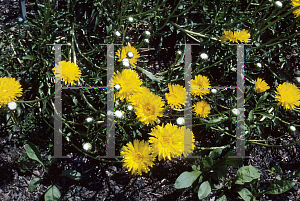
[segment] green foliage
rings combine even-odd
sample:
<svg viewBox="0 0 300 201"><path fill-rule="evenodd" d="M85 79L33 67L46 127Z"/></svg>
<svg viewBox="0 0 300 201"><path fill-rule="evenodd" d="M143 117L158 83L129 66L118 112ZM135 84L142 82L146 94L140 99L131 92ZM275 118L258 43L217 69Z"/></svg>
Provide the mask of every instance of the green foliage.
<svg viewBox="0 0 300 201"><path fill-rule="evenodd" d="M251 166L245 166L240 168L237 172L235 179L235 184L238 184L242 185L246 183L247 182L251 182L252 180L257 179L260 177L261 172L254 167L250 165Z"/></svg>
<svg viewBox="0 0 300 201"><path fill-rule="evenodd" d="M44 196L45 201L58 201L60 199L61 195L60 191L58 189L55 185L51 184L53 185L51 185L48 187Z"/></svg>
<svg viewBox="0 0 300 201"><path fill-rule="evenodd" d="M230 194L236 192L243 200L248 201L253 201L257 198L264 194L280 194L285 192L291 189L295 184L295 183L289 180L278 180L268 186L267 190L259 189L255 189L254 185L259 179L261 174L258 169L250 165L241 167L238 169L234 180L227 178L227 164L232 161L231 166L237 167L241 165L242 161L241 158L233 158L227 157L233 155L232 151L227 152L222 158L222 149L218 149L211 151L205 159L203 159L201 164L192 166L193 172L183 172L176 180L174 187L177 189L188 188L192 186L197 190L199 199L206 198L212 190L220 191L218 201L227 200L226 194ZM277 171L282 174L282 171L279 165L277 165L271 169ZM223 185L223 186L227 184L228 187L223 187L222 189L219 185L220 181ZM238 164L238 160L231 160L234 159L240 159ZM296 175L295 173L288 176ZM199 178L198 182L194 182L198 179ZM257 191L262 192L257 194ZM206 161L212 161L209 163ZM247 188L251 187L250 190Z"/></svg>
<svg viewBox="0 0 300 201"><path fill-rule="evenodd" d="M297 78L300 74L293 65L300 46L299 41L299 17L295 17L290 8L289 1L282 1L283 7L279 8L271 1L246 0L240 1L169 1L163 0L149 1L59 0L36 0L30 5L35 7L35 13L28 13L25 22L3 26L0 38L1 59L0 64L0 77L14 77L21 83L24 95L16 101L17 107L14 111L5 106L0 108L0 133L6 133L9 139L24 144L28 158L22 157L17 159L21 172L28 172L40 164L49 175L57 159L50 159L45 164L39 150L53 156L54 132L55 75L52 69L55 65L55 50L53 44L63 44L61 50L62 60L71 61L77 64L82 74L77 84L83 89L62 89L62 124L63 146L69 145L76 149L78 153L102 162L120 162L120 160L108 161L98 157L106 155L107 133L107 71L107 44L115 44L114 53L123 45L130 45L139 49L141 56L135 69L139 74L145 87L163 99L167 103L165 94L169 91L168 84L177 84L184 85L186 49L185 44L192 44L192 77L203 74L209 78L211 86L237 86L237 45L233 45L228 42L222 43L219 38L227 31L248 30L251 35L251 42L244 46L245 72L244 114L245 118L245 145L256 144L263 146L286 147L298 143L298 141L285 145L271 145L267 142L286 137L289 133L288 127L292 126L299 127L299 109L288 111L277 105L275 98L276 86L287 81L299 87ZM253 188L260 175L260 171L250 165L238 168L236 178L228 178L228 165L237 168L243 163L243 159L236 157L236 119L231 110L238 107L236 89L225 88L201 97L191 96L192 105L201 100L207 101L211 107L210 113L206 119L192 114L192 125L197 143L193 155L199 157L191 172L184 171L176 180L175 188L179 189L193 187L197 190L199 199L205 198L213 190L221 191L218 200L227 200L225 193L233 191L245 200L253 200L259 197L262 193L277 194L285 192L294 186L287 178L299 177L299 171L292 171L286 175L277 163L268 173L277 176L277 180L265 190ZM124 111L124 118L115 119L115 151L118 156L122 147L134 139L147 140L148 134L154 126L147 126L138 121L134 110L128 110L128 102L115 99L115 110ZM160 124L175 123L177 118L185 116L184 109L172 109L166 105L163 117L160 118ZM258 93L254 90L255 80L259 77L263 78L271 88L266 92ZM55 184L49 186L45 195L45 200L57 200L61 196ZM81 174L75 170L65 170L61 175L76 181L81 180ZM34 191L44 178L35 178L30 182L29 190ZM116 72L125 68L114 55L114 67ZM92 145L91 150L83 150L82 145L87 142ZM220 182L229 184L226 188L220 188ZM208 54L207 60L201 57L202 53ZM128 17L133 17L133 22L128 21ZM92 122L87 122L87 118L92 118ZM63 88L71 86L63 84ZM84 88L96 86L100 88ZM146 29L151 35L145 34ZM14 139L16 133L20 136Z"/></svg>

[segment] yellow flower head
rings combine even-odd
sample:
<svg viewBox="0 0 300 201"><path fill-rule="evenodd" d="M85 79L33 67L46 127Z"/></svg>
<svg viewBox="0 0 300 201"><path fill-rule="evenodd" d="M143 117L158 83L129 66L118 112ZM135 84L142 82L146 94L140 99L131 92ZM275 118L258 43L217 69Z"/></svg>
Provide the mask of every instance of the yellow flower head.
<svg viewBox="0 0 300 201"><path fill-rule="evenodd" d="M251 41L250 36L251 38L251 36L248 30L243 29L242 31L236 31L234 34L236 39L242 42L247 43ZM238 41L237 42L238 44Z"/></svg>
<svg viewBox="0 0 300 201"><path fill-rule="evenodd" d="M122 101L125 97L127 101L128 99L129 101L130 96L139 92L141 83L142 85L142 81L139 76L137 72L133 70L129 69L123 69L121 73L119 71L115 74L114 83L114 84L118 84L122 87L121 88L119 92L117 92L116 97L121 99Z"/></svg>
<svg viewBox="0 0 300 201"><path fill-rule="evenodd" d="M5 77L1 77L0 80L0 108L3 106L7 105L9 102L17 100L17 97L21 97L22 95L22 89L20 84L19 81L14 78Z"/></svg>
<svg viewBox="0 0 300 201"><path fill-rule="evenodd" d="M191 94L195 95L195 96L197 95L201 97L206 94L210 93L210 89L202 89L202 87L210 87L210 82L208 78L208 77L200 75L199 75L195 77L196 78L191 81Z"/></svg>
<svg viewBox="0 0 300 201"><path fill-rule="evenodd" d="M165 93L165 96L167 100L169 105L173 108L181 109L183 104L187 101L185 99L187 94L186 93L185 88L177 84L173 85L168 84L169 89L169 93Z"/></svg>
<svg viewBox="0 0 300 201"><path fill-rule="evenodd" d="M223 43L229 40L230 42L234 42L239 43L239 41L242 42L247 43L251 41L250 36L251 38L251 36L248 30L243 29L242 31L235 31L233 34L233 32L229 30L230 31L225 31L224 29L224 36L223 34L220 38L221 42L223 42Z"/></svg>
<svg viewBox="0 0 300 201"><path fill-rule="evenodd" d="M120 155L124 157L124 159L122 160L124 168L128 168L128 171L131 171L132 174L137 174L142 175L142 172L148 173L149 169L150 171L149 165L151 168L154 164L153 162L155 158L152 154L151 156L152 151L150 146L148 142L143 141L139 141L135 139L132 145L131 141L125 145L127 146L123 146L123 150L121 151Z"/></svg>
<svg viewBox="0 0 300 201"><path fill-rule="evenodd" d="M182 136L183 134L184 138L183 151L182 153L185 157L193 151L195 146L195 141L193 132L189 129L188 129L185 127L181 127L179 128L180 130Z"/></svg>
<svg viewBox="0 0 300 201"><path fill-rule="evenodd" d="M223 43L229 40L229 41L234 42L236 41L236 39L233 32L229 30L230 31L225 31L224 29L224 35L221 36L220 39L222 43Z"/></svg>
<svg viewBox="0 0 300 201"><path fill-rule="evenodd" d="M137 92L131 96L130 95L129 102L130 103L133 105L135 105L139 104L140 99L145 95L150 93L150 91L147 87L142 86L138 88L137 87Z"/></svg>
<svg viewBox="0 0 300 201"><path fill-rule="evenodd" d="M147 127L150 123L151 125L154 124L159 121L158 117L162 117L163 115L164 107L163 109L164 103L161 97L152 93L145 93L140 99L135 101L133 104L135 107L135 112L139 121L147 125Z"/></svg>
<svg viewBox="0 0 300 201"><path fill-rule="evenodd" d="M124 46L126 47L122 47L122 49L119 49L116 53L116 54L118 57L118 61L121 62L122 62L122 60L127 58L132 66L135 67L138 60L140 56L140 55L136 48L135 48L131 46Z"/></svg>
<svg viewBox="0 0 300 201"><path fill-rule="evenodd" d="M192 107L194 107L193 112L197 113L196 114L196 115L200 115L199 116L204 118L208 116L209 113L210 115L210 105L204 101L199 101L201 102L197 102L197 104Z"/></svg>
<svg viewBox="0 0 300 201"><path fill-rule="evenodd" d="M290 4L292 5L292 9L297 7L300 6L300 5L300 0L291 0L291 3ZM296 15L296 17L299 17L300 15L300 7L299 8L293 11L294 15Z"/></svg>
<svg viewBox="0 0 300 201"><path fill-rule="evenodd" d="M283 83L276 87L277 91L275 91L276 95L275 96L275 101L279 101L278 105L280 105L284 106L284 109L289 109L291 110L300 105L300 92L297 86L287 82Z"/></svg>
<svg viewBox="0 0 300 201"><path fill-rule="evenodd" d="M73 81L78 81L80 76L81 76L81 73L78 67L78 66L73 63L69 61L68 62L64 61L59 62L59 64L61 67L62 72L56 72L58 75L60 80L62 78L64 83L66 84L69 83L72 85L75 85L75 82ZM55 72L55 66L52 70Z"/></svg>
<svg viewBox="0 0 300 201"><path fill-rule="evenodd" d="M174 157L180 156L183 152L183 144L184 136L181 129L177 126L170 123L168 123L168 124L160 126L159 125L152 129L150 134L149 135L153 136L154 137L149 137L149 142L150 142L153 149L153 152L154 156L158 155L158 160L164 159L165 160L166 158L170 160Z"/></svg>
<svg viewBox="0 0 300 201"><path fill-rule="evenodd" d="M256 82L255 80L255 90L260 93L264 92L270 88L266 82L260 78L257 78Z"/></svg>

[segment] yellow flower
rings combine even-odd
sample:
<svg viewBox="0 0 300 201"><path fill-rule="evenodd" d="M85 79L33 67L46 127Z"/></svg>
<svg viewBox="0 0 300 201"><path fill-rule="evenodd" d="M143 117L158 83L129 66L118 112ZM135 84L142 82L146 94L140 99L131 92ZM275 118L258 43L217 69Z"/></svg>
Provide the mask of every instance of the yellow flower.
<svg viewBox="0 0 300 201"><path fill-rule="evenodd" d="M14 78L5 77L1 77L0 80L0 108L3 106L7 105L9 102L17 100L17 97L21 97L22 95L22 89L20 84L19 81Z"/></svg>
<svg viewBox="0 0 300 201"><path fill-rule="evenodd" d="M139 104L140 99L145 95L151 92L150 91L147 87L146 87L142 86L136 89L139 90L134 94L131 96L130 95L129 101L132 105L136 105Z"/></svg>
<svg viewBox="0 0 300 201"><path fill-rule="evenodd" d="M200 117L204 117L204 118L208 116L209 113L210 115L210 105L204 101L199 101L201 102L197 102L197 104L192 107L194 107L193 111L197 114L195 115L199 115Z"/></svg>
<svg viewBox="0 0 300 201"><path fill-rule="evenodd" d="M242 31L236 31L234 34L236 39L242 42L247 43L251 41L250 36L251 38L251 36L248 30L243 29ZM237 41L236 41L237 43L239 42Z"/></svg>
<svg viewBox="0 0 300 201"><path fill-rule="evenodd" d="M300 0L291 0L291 3L289 3L293 6L292 9L297 7L300 6L300 1ZM300 15L300 7L299 8L293 11L294 15L296 15L296 17L299 17Z"/></svg>
<svg viewBox="0 0 300 201"><path fill-rule="evenodd" d="M239 43L239 41L242 42L247 43L251 41L250 36L251 38L251 36L248 30L243 29L242 31L237 31L233 32L229 30L230 31L225 31L224 29L224 36L223 34L220 38L221 42L223 42L223 43L229 40L230 42L234 42Z"/></svg>
<svg viewBox="0 0 300 201"><path fill-rule="evenodd" d="M124 46L126 47L122 47L122 49L119 49L116 53L116 54L118 57L118 61L121 62L122 62L122 60L127 58L132 66L135 67L136 64L140 56L140 55L137 50L137 49L131 46Z"/></svg>
<svg viewBox="0 0 300 201"><path fill-rule="evenodd" d="M260 93L264 92L270 88L266 82L260 78L257 78L256 82L255 80L255 90Z"/></svg>
<svg viewBox="0 0 300 201"><path fill-rule="evenodd" d="M62 78L64 83L66 84L69 83L72 85L75 85L75 82L73 81L78 81L80 76L81 76L81 73L78 67L78 66L73 63L69 61L68 62L64 61L59 62L59 64L61 67L62 72L57 72L58 75L60 79ZM55 66L52 70L55 72Z"/></svg>
<svg viewBox="0 0 300 201"><path fill-rule="evenodd" d="M280 105L284 106L284 109L289 109L291 110L300 105L300 92L297 86L287 82L284 83L279 85L276 89L277 89L275 97L275 101L279 101L278 105Z"/></svg>
<svg viewBox="0 0 300 201"><path fill-rule="evenodd" d="M132 174L137 174L142 175L142 172L148 173L149 169L150 171L149 165L151 168L154 164L153 162L155 158L152 154L151 156L152 151L150 146L148 142L143 141L139 141L135 139L133 143L133 144L130 142L126 144L128 146L123 146L123 150L121 151L120 155L124 157L124 159L122 159L123 165L126 169L127 167L129 172L130 170Z"/></svg>
<svg viewBox="0 0 300 201"><path fill-rule="evenodd" d="M129 69L124 69L120 74L119 70L115 75L114 82L114 84L119 84L121 87L120 91L117 92L116 97L121 99L122 101L125 97L127 101L128 99L129 101L130 96L139 92L141 83L142 85L142 81L139 76L137 72L133 70Z"/></svg>
<svg viewBox="0 0 300 201"><path fill-rule="evenodd" d="M191 94L195 95L195 96L197 95L201 97L206 94L210 93L210 89L201 89L201 87L210 87L210 82L208 78L208 77L200 75L199 75L195 77L196 78L191 81Z"/></svg>
<svg viewBox="0 0 300 201"><path fill-rule="evenodd" d="M224 35L221 36L220 39L222 43L223 43L229 40L229 41L234 42L236 41L236 39L233 32L229 30L230 31L225 31L224 29Z"/></svg>
<svg viewBox="0 0 300 201"><path fill-rule="evenodd" d="M169 105L173 108L181 109L183 104L187 101L185 100L186 96L186 93L185 88L177 84L173 85L168 84L169 89L169 93L165 93L165 96L167 100Z"/></svg>
<svg viewBox="0 0 300 201"><path fill-rule="evenodd" d="M183 149L182 148L183 152L182 153L185 157L192 152L195 146L195 141L193 132L189 129L188 129L185 127L180 127L180 131L182 136L184 136L184 140Z"/></svg>
<svg viewBox="0 0 300 201"><path fill-rule="evenodd" d="M135 112L139 121L147 125L147 127L150 123L151 125L154 124L159 121L158 117L162 117L163 115L164 108L161 108L165 105L164 104L161 97L152 93L144 93L142 97L141 96L139 100L135 100L135 102L133 103L135 110Z"/></svg>
<svg viewBox="0 0 300 201"><path fill-rule="evenodd" d="M168 124L160 126L159 125L152 129L150 134L149 135L153 136L154 137L149 137L149 142L150 142L153 149L153 152L154 156L158 155L158 160L164 159L165 160L166 158L170 160L174 157L179 156L183 153L183 144L184 136L181 129L177 128L179 127L168 122Z"/></svg>

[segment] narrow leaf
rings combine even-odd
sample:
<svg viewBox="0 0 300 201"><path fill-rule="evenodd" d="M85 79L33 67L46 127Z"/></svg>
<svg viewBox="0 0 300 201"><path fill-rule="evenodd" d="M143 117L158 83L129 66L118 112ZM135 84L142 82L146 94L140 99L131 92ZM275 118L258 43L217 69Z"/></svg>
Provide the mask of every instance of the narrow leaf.
<svg viewBox="0 0 300 201"><path fill-rule="evenodd" d="M136 66L136 70L137 69L143 73L149 78L153 81L155 81L159 82L163 79L154 75L150 72L140 67Z"/></svg>
<svg viewBox="0 0 300 201"><path fill-rule="evenodd" d="M265 92L259 99L257 104L256 105L258 106L267 98L268 94L268 92Z"/></svg>

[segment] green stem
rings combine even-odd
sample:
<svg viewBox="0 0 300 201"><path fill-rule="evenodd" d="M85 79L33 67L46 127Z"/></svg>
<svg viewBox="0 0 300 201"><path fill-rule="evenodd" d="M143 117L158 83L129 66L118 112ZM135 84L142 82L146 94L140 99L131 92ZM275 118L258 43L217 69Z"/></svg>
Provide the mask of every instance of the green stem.
<svg viewBox="0 0 300 201"><path fill-rule="evenodd" d="M81 90L80 89L80 93L83 98L86 102L89 107L96 112L99 111L97 110L92 106L94 105L91 105Z"/></svg>
<svg viewBox="0 0 300 201"><path fill-rule="evenodd" d="M155 33L159 31L165 27L169 21L170 19L173 15L177 9L180 4L182 0L180 0L176 6L173 11L166 20L164 24L158 29L155 31Z"/></svg>
<svg viewBox="0 0 300 201"><path fill-rule="evenodd" d="M247 11L253 1L254 0L251 0L248 5L244 11L244 12Z"/></svg>
<svg viewBox="0 0 300 201"><path fill-rule="evenodd" d="M199 33L198 33L184 29L177 24L173 22L171 22L172 24L182 31L190 34L206 38L209 38L217 41L221 41L222 40L218 40L217 38L207 36L203 34Z"/></svg>
<svg viewBox="0 0 300 201"><path fill-rule="evenodd" d="M107 160L100 158L98 158L84 152L70 141L67 142L69 143L74 147L80 152L85 155L96 160L103 162L114 163L119 163L123 161L113 161ZM48 124L48 126L54 130L54 129L43 117L44 122L47 124ZM67 136L65 133L61 132L64 138Z"/></svg>
<svg viewBox="0 0 300 201"><path fill-rule="evenodd" d="M250 141L250 143L259 145L267 147L276 147L280 148L281 147L285 147L292 146L292 145L300 143L300 140L297 141L286 145L272 145L264 144L256 142Z"/></svg>
<svg viewBox="0 0 300 201"><path fill-rule="evenodd" d="M29 101L14 101L17 103L33 103L48 99L49 99L55 95L56 94L53 94L49 96L41 99L37 99Z"/></svg>
<svg viewBox="0 0 300 201"><path fill-rule="evenodd" d="M261 30L258 32L261 33L269 27L276 23L277 22L291 13L296 10L300 8L300 6L298 6L292 9L286 13L280 16L275 20L267 25Z"/></svg>
<svg viewBox="0 0 300 201"><path fill-rule="evenodd" d="M245 103L253 96L254 92L253 90L252 93L245 99L244 103Z"/></svg>

